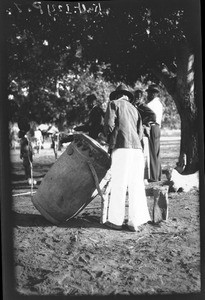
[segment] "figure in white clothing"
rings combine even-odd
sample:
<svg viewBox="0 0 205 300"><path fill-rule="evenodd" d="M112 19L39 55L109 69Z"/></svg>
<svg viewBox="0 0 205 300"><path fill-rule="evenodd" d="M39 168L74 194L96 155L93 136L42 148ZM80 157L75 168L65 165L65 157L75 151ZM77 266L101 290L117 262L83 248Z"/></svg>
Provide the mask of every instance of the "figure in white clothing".
<svg viewBox="0 0 205 300"><path fill-rule="evenodd" d="M43 137L42 132L38 129L34 131L34 140L37 151L37 153L41 153L40 152L42 148L43 141Z"/></svg>

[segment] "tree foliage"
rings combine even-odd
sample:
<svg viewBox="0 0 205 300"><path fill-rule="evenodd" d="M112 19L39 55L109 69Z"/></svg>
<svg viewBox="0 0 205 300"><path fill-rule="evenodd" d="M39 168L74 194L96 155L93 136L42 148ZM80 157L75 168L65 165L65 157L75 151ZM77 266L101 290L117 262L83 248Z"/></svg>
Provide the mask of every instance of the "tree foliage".
<svg viewBox="0 0 205 300"><path fill-rule="evenodd" d="M14 96L12 109L13 113L18 108L18 113L26 113L38 121L53 121L62 123L62 119L66 118L72 122L85 118L85 101L86 94L95 91L102 101L106 101L111 83L116 83L122 81L134 86L135 82L143 76L145 82L149 81L160 82L159 77L155 76L152 70L158 63L175 83L177 64L177 49L184 40L189 41L190 45L194 48L194 29L189 26L193 1L163 1L152 1L108 1L96 3L50 2L37 2L33 4L26 2L16 5L8 5L5 9L6 15L9 82L9 93ZM174 107L170 96L165 96L166 106Z"/></svg>

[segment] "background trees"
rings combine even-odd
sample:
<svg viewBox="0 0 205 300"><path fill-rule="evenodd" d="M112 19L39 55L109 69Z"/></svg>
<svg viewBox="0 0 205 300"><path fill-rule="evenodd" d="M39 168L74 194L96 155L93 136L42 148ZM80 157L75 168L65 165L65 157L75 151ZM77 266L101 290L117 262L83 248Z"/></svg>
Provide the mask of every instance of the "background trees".
<svg viewBox="0 0 205 300"><path fill-rule="evenodd" d="M164 120L167 124L174 123L174 119L170 122L169 116L174 115L175 104L180 117L182 133L181 138L181 154L187 154L187 172L192 171L197 168L198 158L198 135L197 124L200 100L195 90L194 81L196 66L200 55L199 51L200 43L199 2L194 0L162 1L158 0L146 1L128 1L115 2L83 3L37 2L32 5L26 3L22 5L6 7L7 40L8 50L9 92L13 106L12 116L16 116L14 112L18 110L18 114L25 113L37 121L54 121L61 126L65 120L70 124L82 121L86 116L85 98L88 93L95 91L99 97L99 102L105 102L109 93L117 82L122 81L134 87L139 80L145 88L149 81L158 83L162 91L162 99L166 109Z"/></svg>

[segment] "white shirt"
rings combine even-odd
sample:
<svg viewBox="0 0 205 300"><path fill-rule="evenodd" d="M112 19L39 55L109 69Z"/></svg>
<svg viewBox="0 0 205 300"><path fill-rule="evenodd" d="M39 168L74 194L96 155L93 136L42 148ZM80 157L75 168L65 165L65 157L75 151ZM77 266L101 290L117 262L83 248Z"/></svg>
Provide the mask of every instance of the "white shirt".
<svg viewBox="0 0 205 300"><path fill-rule="evenodd" d="M35 130L34 135L34 137L38 140L42 141L43 139L43 138L42 134L40 130Z"/></svg>
<svg viewBox="0 0 205 300"><path fill-rule="evenodd" d="M156 97L148 103L147 104L148 107L153 110L153 111L156 115L156 123L158 123L161 128L162 115L163 113L163 107L161 102L159 98L160 97Z"/></svg>

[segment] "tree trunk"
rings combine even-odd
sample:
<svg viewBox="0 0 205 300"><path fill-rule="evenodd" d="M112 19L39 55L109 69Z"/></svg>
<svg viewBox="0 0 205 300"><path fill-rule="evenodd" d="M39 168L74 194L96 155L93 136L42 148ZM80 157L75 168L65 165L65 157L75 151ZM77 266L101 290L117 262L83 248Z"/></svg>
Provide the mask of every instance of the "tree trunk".
<svg viewBox="0 0 205 300"><path fill-rule="evenodd" d="M183 173L189 174L195 172L199 167L198 163L199 159L198 152L198 131L197 124L198 114L194 91L194 55L190 51L188 45L185 43L180 45L177 55L177 72L176 93L174 96L174 100L176 104L181 120L181 137L180 154L180 158L185 156L186 158L185 168Z"/></svg>
<svg viewBox="0 0 205 300"><path fill-rule="evenodd" d="M163 72L163 70L156 66L157 67L152 70L155 75L164 85L168 92L172 97L176 105L181 121L181 142L180 149L179 164L181 164L181 160L186 160L185 164L185 168L183 168L183 173L188 174L193 173L199 169L199 150L198 146L199 136L199 129L197 125L198 121L198 109L199 103L198 99L196 99L194 91L194 56L191 52L189 46L186 42L182 42L179 46L177 50L177 70L176 77L170 77L169 74Z"/></svg>
<svg viewBox="0 0 205 300"><path fill-rule="evenodd" d="M198 145L198 134L196 126L196 121L192 120L190 120L190 113L185 108L183 111L179 112L181 119L181 135L180 152L180 156L179 160L183 157L185 156L186 158L185 168L183 172L183 173L188 174L189 174L193 173L199 169Z"/></svg>

